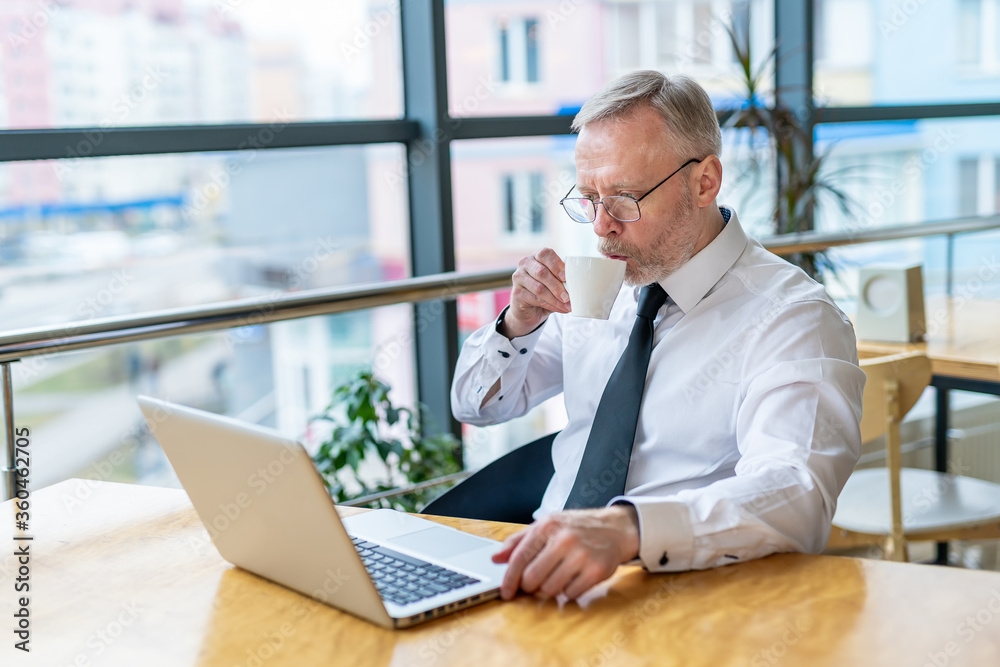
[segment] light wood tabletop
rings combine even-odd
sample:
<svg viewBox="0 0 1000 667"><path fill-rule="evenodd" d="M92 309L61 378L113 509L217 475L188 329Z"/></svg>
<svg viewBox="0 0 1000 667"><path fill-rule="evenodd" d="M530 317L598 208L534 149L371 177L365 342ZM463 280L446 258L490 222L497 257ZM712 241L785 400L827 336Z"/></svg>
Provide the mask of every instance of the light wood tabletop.
<svg viewBox="0 0 1000 667"><path fill-rule="evenodd" d="M408 630L386 631L235 568L219 557L183 491L71 479L31 494L31 541L15 541L13 501L0 505L5 556L0 574L0 613L6 619L0 666L128 666L247 667L333 665L364 666L511 665L713 665L893 665L1000 665L1000 573L822 556L788 554L703 572L651 575L636 567L625 567L579 602L563 604L522 596L509 603L494 601ZM11 545L30 544L30 654L15 650L10 621L15 610L18 567ZM509 524L440 519L444 523L481 535L501 538L518 528Z"/></svg>
<svg viewBox="0 0 1000 667"><path fill-rule="evenodd" d="M1000 300L974 299L957 296L951 298L941 297L931 297L926 300L925 313L927 332L924 342L908 344L886 343L858 340L858 349L861 358L893 354L906 351L924 351L931 361L934 375L963 379L1000 383Z"/></svg>

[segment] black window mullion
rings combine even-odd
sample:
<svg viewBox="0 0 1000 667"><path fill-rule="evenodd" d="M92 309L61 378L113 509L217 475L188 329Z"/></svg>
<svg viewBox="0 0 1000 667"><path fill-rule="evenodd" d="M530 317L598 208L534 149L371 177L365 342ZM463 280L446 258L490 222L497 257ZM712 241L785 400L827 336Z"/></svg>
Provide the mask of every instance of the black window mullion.
<svg viewBox="0 0 1000 667"><path fill-rule="evenodd" d="M0 131L0 162L46 159L75 159L129 155L311 147L412 141L418 136L419 126L411 120L388 120L382 121L281 122L250 124L134 127L98 128L72 128Z"/></svg>
<svg viewBox="0 0 1000 667"><path fill-rule="evenodd" d="M411 260L414 277L456 270L452 202L450 146L452 121L448 117L444 0L408 0L401 4L403 80L406 119L417 124L420 136L407 142L408 187L409 191ZM414 304L417 391L420 401L427 405L436 427L460 435L460 424L452 417L450 405L450 386L458 354L457 303L452 299Z"/></svg>

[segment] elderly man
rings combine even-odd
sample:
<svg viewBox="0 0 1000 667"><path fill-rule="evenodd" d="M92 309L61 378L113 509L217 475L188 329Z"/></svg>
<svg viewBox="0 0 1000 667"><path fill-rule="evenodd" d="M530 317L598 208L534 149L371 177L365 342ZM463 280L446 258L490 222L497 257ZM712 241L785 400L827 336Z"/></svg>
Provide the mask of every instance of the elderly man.
<svg viewBox="0 0 1000 667"><path fill-rule="evenodd" d="M827 540L837 498L860 454L859 424L865 375L859 368L853 327L820 285L746 236L733 209L715 203L722 183L721 132L707 93L690 79L641 70L612 82L585 104L575 119L577 184L561 203L573 221L593 224L602 255L626 261L625 284L607 321L571 317L562 258L547 248L521 260L514 275L511 302L495 322L471 335L462 349L452 390L453 412L458 419L481 426L519 416L562 391L569 422L553 443L554 474L531 526L509 538L493 560L510 564L500 593L508 600L520 589L543 597L577 597L634 558L652 572L710 568L785 551L819 552Z"/></svg>

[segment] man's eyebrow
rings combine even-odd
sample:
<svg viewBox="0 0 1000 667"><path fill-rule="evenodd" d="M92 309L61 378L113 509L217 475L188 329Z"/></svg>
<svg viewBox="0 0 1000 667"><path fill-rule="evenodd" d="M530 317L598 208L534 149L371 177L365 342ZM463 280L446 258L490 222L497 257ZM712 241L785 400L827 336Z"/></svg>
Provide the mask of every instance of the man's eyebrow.
<svg viewBox="0 0 1000 667"><path fill-rule="evenodd" d="M614 183L609 186L611 190L615 191L620 190L641 190L642 188L636 185L622 182ZM596 190L597 188L589 184L578 183L575 189L582 190L587 189L592 190Z"/></svg>

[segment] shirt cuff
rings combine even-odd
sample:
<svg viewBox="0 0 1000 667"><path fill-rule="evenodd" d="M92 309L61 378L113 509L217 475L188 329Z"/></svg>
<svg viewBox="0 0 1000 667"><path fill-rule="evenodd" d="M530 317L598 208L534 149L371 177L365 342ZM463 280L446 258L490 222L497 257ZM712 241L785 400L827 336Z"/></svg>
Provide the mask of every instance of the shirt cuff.
<svg viewBox="0 0 1000 667"><path fill-rule="evenodd" d="M690 570L694 559L693 548L693 535L689 509L685 504L654 497L633 497L619 496L613 499L607 504L627 503L633 505L637 513L639 524L639 559L647 570L653 572L669 572Z"/></svg>
<svg viewBox="0 0 1000 667"><path fill-rule="evenodd" d="M500 323L509 308L509 304L499 315L492 330L488 331L486 338L482 345L483 355L485 362L484 375L480 378L479 391L485 391L487 386L492 386L493 382L490 378L500 378L513 367L527 366L529 362L533 351L542 334L546 320L530 333L522 336L509 339L499 332ZM503 399L503 386L500 392L482 407Z"/></svg>

